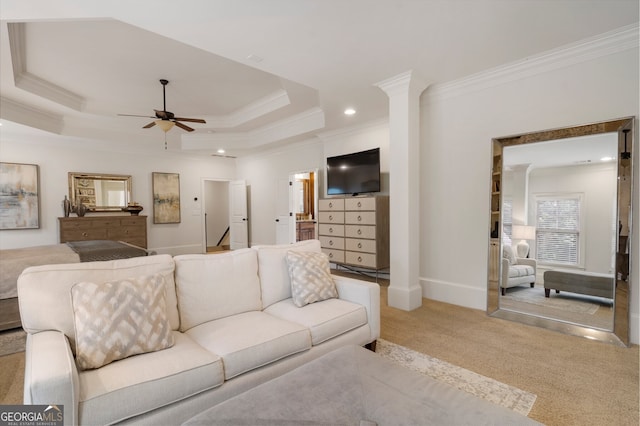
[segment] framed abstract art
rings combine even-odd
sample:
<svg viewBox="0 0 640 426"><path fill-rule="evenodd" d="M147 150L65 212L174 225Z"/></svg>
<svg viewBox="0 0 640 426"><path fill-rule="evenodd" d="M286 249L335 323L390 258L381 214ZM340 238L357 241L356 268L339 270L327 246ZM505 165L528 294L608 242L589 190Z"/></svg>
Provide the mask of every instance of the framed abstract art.
<svg viewBox="0 0 640 426"><path fill-rule="evenodd" d="M40 206L39 193L39 169L38 165L0 162L0 230L38 229L40 226L39 218L40 214L39 210Z"/></svg>
<svg viewBox="0 0 640 426"><path fill-rule="evenodd" d="M181 219L180 214L180 187L179 174L175 173L168 173L152 172L152 179L153 203L153 224L159 224L180 223Z"/></svg>

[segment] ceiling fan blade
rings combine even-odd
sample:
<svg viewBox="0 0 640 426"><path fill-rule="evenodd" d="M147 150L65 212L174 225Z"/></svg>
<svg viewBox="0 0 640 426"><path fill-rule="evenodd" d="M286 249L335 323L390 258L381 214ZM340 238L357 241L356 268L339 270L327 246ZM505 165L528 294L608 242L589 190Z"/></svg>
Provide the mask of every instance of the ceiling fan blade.
<svg viewBox="0 0 640 426"><path fill-rule="evenodd" d="M147 129L145 128L150 128L156 125L156 123L154 122L150 122L150 123L142 127L144 128Z"/></svg>
<svg viewBox="0 0 640 426"><path fill-rule="evenodd" d="M163 119L165 120L174 119L174 114L171 112L164 110L156 110L154 109L157 118Z"/></svg>
<svg viewBox="0 0 640 426"><path fill-rule="evenodd" d="M206 124L206 121L203 119L190 118L174 117L174 120L180 121L189 122L201 123Z"/></svg>
<svg viewBox="0 0 640 426"><path fill-rule="evenodd" d="M156 118L156 117L144 115L140 115L124 114L116 114L119 116L139 117L150 118Z"/></svg>
<svg viewBox="0 0 640 426"><path fill-rule="evenodd" d="M183 124L179 122L175 121L174 120L175 125L180 128L189 132L195 131L194 130L194 129Z"/></svg>

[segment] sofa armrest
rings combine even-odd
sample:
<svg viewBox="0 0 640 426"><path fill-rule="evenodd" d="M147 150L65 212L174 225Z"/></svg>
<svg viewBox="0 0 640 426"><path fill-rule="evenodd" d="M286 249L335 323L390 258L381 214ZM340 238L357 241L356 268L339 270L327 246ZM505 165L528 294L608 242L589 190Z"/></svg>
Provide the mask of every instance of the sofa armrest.
<svg viewBox="0 0 640 426"><path fill-rule="evenodd" d="M517 258L517 263L519 264L531 266L534 268L534 272L535 271L537 266L537 262L536 259L528 258Z"/></svg>
<svg viewBox="0 0 640 426"><path fill-rule="evenodd" d="M377 283L373 283L352 278L333 275L334 281L336 283L339 299L345 300L365 306L371 333L371 341L377 340L380 336L380 287Z"/></svg>
<svg viewBox="0 0 640 426"><path fill-rule="evenodd" d="M501 287L505 288L508 284L509 272L509 267L510 265L508 259L502 257L501 281Z"/></svg>
<svg viewBox="0 0 640 426"><path fill-rule="evenodd" d="M70 425L78 424L78 409L79 387L78 371L68 342L64 334L58 331L45 331L33 334L27 333L25 360L24 393L24 404L64 405L64 425Z"/></svg>

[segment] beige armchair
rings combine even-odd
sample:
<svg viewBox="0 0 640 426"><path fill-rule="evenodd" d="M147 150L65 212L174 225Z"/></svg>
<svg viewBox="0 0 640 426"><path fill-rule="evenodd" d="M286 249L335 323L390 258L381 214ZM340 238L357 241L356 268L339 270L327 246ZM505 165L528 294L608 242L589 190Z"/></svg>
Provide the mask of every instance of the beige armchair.
<svg viewBox="0 0 640 426"><path fill-rule="evenodd" d="M503 252L501 276L501 294L505 296L507 287L508 288L525 284L529 284L532 289L535 284L537 263L535 259L527 258L520 258L516 257L511 246L505 244L503 247Z"/></svg>

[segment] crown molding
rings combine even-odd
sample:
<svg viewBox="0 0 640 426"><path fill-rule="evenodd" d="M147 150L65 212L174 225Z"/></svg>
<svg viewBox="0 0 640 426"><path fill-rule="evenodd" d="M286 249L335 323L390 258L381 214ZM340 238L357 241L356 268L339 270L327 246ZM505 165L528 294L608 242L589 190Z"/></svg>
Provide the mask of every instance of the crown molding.
<svg viewBox="0 0 640 426"><path fill-rule="evenodd" d="M388 117L370 121L363 124L347 127L325 132L319 133L316 135L324 142L331 142L337 139L341 139L350 137L361 134L367 131L384 130L388 131L389 123Z"/></svg>
<svg viewBox="0 0 640 426"><path fill-rule="evenodd" d="M428 99L444 99L500 85L547 72L596 59L631 49L637 49L639 45L639 27L637 23L593 37L589 38L511 63L494 68L454 81L432 85L426 93Z"/></svg>
<svg viewBox="0 0 640 426"><path fill-rule="evenodd" d="M410 70L395 76L374 84L374 85L382 90L390 97L397 94L405 93L408 91L413 91L419 95L423 91L425 90L428 85L424 80L417 76L413 70Z"/></svg>
<svg viewBox="0 0 640 426"><path fill-rule="evenodd" d="M217 149L223 145L227 151L242 149L256 148L264 145L305 134L323 128L325 124L323 110L319 108L313 108L299 114L248 132L222 133L206 133L184 134L182 138L182 150L208 150Z"/></svg>
<svg viewBox="0 0 640 426"><path fill-rule="evenodd" d="M301 135L324 128L325 122L324 111L317 106L306 111L287 118L252 131L248 133L251 142L250 147L254 148L263 145L289 138Z"/></svg>
<svg viewBox="0 0 640 426"><path fill-rule="evenodd" d="M21 89L77 111L81 111L84 109L85 101L83 97L28 72L26 60L25 27L25 23L7 23L11 58L15 86Z"/></svg>
<svg viewBox="0 0 640 426"><path fill-rule="evenodd" d="M290 98L286 90L282 89L275 92L253 102L227 115L209 118L207 120L210 126L216 128L234 128L291 104Z"/></svg>
<svg viewBox="0 0 640 426"><path fill-rule="evenodd" d="M34 108L0 96L0 118L17 123L36 128L53 133L60 134L64 127L64 121L63 116L46 111Z"/></svg>

